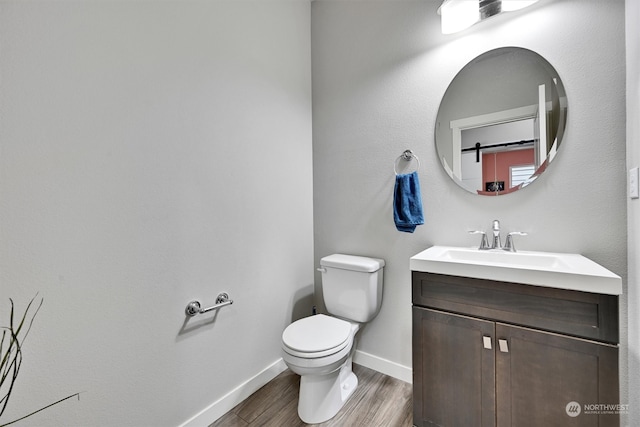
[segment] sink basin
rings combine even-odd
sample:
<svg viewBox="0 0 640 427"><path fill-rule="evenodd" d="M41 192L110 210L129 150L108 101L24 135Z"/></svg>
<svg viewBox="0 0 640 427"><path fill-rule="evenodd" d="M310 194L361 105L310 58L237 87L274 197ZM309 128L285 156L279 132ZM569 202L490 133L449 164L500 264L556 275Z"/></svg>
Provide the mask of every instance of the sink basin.
<svg viewBox="0 0 640 427"><path fill-rule="evenodd" d="M410 270L434 273L525 284L605 294L618 295L622 294L622 283L620 277L584 256L577 254L537 252L530 251L508 252L501 250L480 250L473 248L434 246L410 258Z"/></svg>

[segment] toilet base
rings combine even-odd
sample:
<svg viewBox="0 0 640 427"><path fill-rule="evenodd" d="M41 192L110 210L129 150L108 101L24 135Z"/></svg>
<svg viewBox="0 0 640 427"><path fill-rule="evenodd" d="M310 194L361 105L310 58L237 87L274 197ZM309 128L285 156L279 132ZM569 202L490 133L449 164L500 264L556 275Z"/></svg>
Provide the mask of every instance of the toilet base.
<svg viewBox="0 0 640 427"><path fill-rule="evenodd" d="M328 374L320 375L301 375L298 408L298 414L302 421L308 424L316 424L324 422L334 417L357 388L358 380L352 369L352 359L350 356L348 360L340 369Z"/></svg>

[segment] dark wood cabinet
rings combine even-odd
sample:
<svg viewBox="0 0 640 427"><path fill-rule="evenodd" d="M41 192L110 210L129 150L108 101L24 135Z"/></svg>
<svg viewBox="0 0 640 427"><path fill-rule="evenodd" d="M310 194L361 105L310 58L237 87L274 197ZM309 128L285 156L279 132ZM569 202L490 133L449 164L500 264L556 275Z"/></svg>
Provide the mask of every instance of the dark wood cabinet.
<svg viewBox="0 0 640 427"><path fill-rule="evenodd" d="M495 375L496 361L493 351L485 349L482 344L484 336L495 336L495 323L493 322L423 308L413 307L414 340L413 344L414 396L414 424L421 426L495 426Z"/></svg>
<svg viewBox="0 0 640 427"><path fill-rule="evenodd" d="M533 426L619 426L619 416L611 411L583 411L584 405L619 404L618 377L617 316L617 297L579 292L417 272L413 272L413 328L414 426Z"/></svg>
<svg viewBox="0 0 640 427"><path fill-rule="evenodd" d="M575 419L567 414L567 405L571 402L582 404L618 404L618 349L614 346L573 337L497 323L496 328L496 338L505 342L507 347L504 352L498 347L496 354L496 378L497 426L565 426L569 425L592 426L619 426L619 418L615 415L578 414Z"/></svg>

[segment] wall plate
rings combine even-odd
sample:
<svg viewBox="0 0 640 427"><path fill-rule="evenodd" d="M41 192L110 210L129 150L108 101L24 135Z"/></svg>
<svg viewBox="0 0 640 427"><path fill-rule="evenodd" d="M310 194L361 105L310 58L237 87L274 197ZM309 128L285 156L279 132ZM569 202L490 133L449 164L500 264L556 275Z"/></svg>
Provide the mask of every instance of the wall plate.
<svg viewBox="0 0 640 427"><path fill-rule="evenodd" d="M629 197L632 199L637 199L640 197L639 190L639 169L640 168L636 167L629 170Z"/></svg>

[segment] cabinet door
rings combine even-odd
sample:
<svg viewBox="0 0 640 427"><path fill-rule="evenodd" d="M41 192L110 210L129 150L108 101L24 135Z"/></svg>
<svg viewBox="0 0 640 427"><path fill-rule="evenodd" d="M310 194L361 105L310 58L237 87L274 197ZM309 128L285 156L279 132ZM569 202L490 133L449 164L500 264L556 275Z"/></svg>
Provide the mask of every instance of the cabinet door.
<svg viewBox="0 0 640 427"><path fill-rule="evenodd" d="M561 335L496 323L496 381L497 423L498 427L606 426L619 426L619 415L593 414L600 411L586 410L584 405L619 404L618 381L618 347Z"/></svg>
<svg viewBox="0 0 640 427"><path fill-rule="evenodd" d="M495 326L493 322L417 307L413 307L414 426L495 426L495 357L493 341Z"/></svg>

